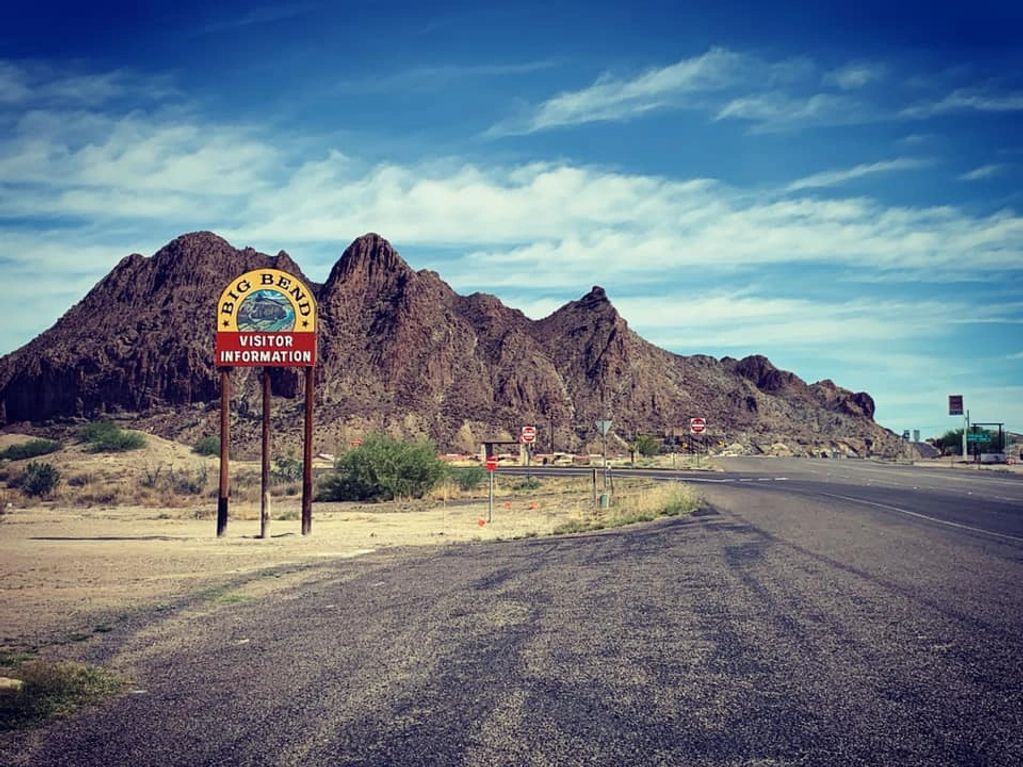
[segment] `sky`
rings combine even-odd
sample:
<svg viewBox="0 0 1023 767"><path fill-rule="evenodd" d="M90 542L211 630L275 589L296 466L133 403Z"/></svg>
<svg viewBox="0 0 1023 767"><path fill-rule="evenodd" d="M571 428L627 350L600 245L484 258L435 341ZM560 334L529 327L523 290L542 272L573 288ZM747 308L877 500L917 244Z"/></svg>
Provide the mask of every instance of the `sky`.
<svg viewBox="0 0 1023 767"><path fill-rule="evenodd" d="M0 354L16 349L50 326L128 253L151 254L179 234L208 228L240 247L291 254L313 280L322 280L352 238L374 230L388 239L414 268L435 270L458 292L485 291L539 319L600 284L632 330L676 353L739 357L759 353L810 382L826 378L875 397L878 423L894 430L919 429L926 438L961 424L947 413L947 395L962 394L973 418L1023 431L1023 7L1007 2L683 2L333 2L245 3L234 2L60 3L7 1L0 33L0 275L4 283Z"/></svg>

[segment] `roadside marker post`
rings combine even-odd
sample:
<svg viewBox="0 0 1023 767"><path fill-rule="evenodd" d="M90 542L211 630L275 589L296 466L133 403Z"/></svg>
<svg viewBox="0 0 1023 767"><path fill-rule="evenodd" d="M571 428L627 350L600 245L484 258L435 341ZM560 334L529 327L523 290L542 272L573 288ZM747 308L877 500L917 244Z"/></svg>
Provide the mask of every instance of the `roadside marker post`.
<svg viewBox="0 0 1023 767"><path fill-rule="evenodd" d="M492 522L492 518L494 502L494 477L497 467L497 460L496 456L487 456L485 466L489 476L488 510L487 519L487 523Z"/></svg>
<svg viewBox="0 0 1023 767"><path fill-rule="evenodd" d="M694 417L690 419L690 433L691 437L690 441L693 446L696 458L696 466L699 467L700 459L700 445L693 437L704 434L706 430L706 419L702 417Z"/></svg>
<svg viewBox="0 0 1023 767"><path fill-rule="evenodd" d="M607 455L607 435L611 428L612 422L608 419L603 419L595 422L595 426L602 437L603 462L604 474L604 487L606 492L609 482L609 471Z"/></svg>

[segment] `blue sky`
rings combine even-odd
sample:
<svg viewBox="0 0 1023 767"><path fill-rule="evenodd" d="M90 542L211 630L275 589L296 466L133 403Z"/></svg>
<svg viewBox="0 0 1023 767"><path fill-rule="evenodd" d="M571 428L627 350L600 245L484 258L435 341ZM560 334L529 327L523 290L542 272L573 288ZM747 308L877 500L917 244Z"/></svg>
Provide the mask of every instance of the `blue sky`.
<svg viewBox="0 0 1023 767"><path fill-rule="evenodd" d="M515 4L366 2L208 3L8 3L0 38L0 272L7 286L0 354L15 349L49 326L128 252L150 254L179 233L211 228L238 246L291 253L312 278L321 280L349 241L370 230L388 237L415 268L436 269L458 292L487 291L538 318L600 284L636 332L675 352L738 356L760 352L809 381L825 378L875 396L882 425L934 434L958 424L946 415L946 395L962 392L975 420L1002 421L1023 432L1023 43L1023 8L1017 3L831 3L521 2Z"/></svg>

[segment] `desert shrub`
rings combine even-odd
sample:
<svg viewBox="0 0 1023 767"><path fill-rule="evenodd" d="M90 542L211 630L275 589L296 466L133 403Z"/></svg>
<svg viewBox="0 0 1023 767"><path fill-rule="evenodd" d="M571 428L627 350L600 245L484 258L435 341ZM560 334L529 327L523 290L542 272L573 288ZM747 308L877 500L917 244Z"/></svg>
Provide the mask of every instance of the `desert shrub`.
<svg viewBox="0 0 1023 767"><path fill-rule="evenodd" d="M487 478L487 473L483 467L479 466L473 466L469 467L452 467L450 470L450 476L452 480L458 487L461 491L470 491L475 490L481 487Z"/></svg>
<svg viewBox="0 0 1023 767"><path fill-rule="evenodd" d="M271 471L271 478L273 482L288 483L293 482L301 478L302 474L303 462L290 456L280 456L274 459L274 466Z"/></svg>
<svg viewBox="0 0 1023 767"><path fill-rule="evenodd" d="M204 456L219 456L221 445L220 438L215 436L206 436L196 442L192 449L194 453Z"/></svg>
<svg viewBox="0 0 1023 767"><path fill-rule="evenodd" d="M121 452L139 449L145 446L146 442L144 435L137 432L123 430L108 419L87 424L79 429L79 437L85 442L89 444L88 451L93 452Z"/></svg>
<svg viewBox="0 0 1023 767"><path fill-rule="evenodd" d="M146 489L158 491L165 494L190 495L202 495L206 489L208 482L208 467L203 463L191 472L186 469L176 469L172 466L166 469L160 465L153 467L145 467L138 481L139 486Z"/></svg>
<svg viewBox="0 0 1023 767"><path fill-rule="evenodd" d="M46 496L52 493L60 483L60 473L53 465L45 462L32 461L26 466L19 483L22 492L30 496Z"/></svg>
<svg viewBox="0 0 1023 767"><path fill-rule="evenodd" d="M538 489L542 486L540 480L534 477L527 477L515 481L511 486L512 490L517 491L533 491Z"/></svg>
<svg viewBox="0 0 1023 767"><path fill-rule="evenodd" d="M17 460L21 460L36 457L54 452L60 448L60 443L56 441L47 439L34 439L25 443L8 447L0 452L0 459Z"/></svg>
<svg viewBox="0 0 1023 767"><path fill-rule="evenodd" d="M172 469L169 474L169 484L171 490L180 494L191 495L201 495L204 491L207 485L208 479L208 471L207 466L203 464L192 473L182 470L176 472Z"/></svg>
<svg viewBox="0 0 1023 767"><path fill-rule="evenodd" d="M427 443L405 443L380 435L371 435L365 438L362 445L349 451L337 459L334 472L321 483L318 495L319 500L389 500L397 498L420 498L438 484L445 474L445 467L436 454L434 447Z"/></svg>
<svg viewBox="0 0 1023 767"><path fill-rule="evenodd" d="M649 435L640 435L634 440L633 447L642 457L652 457L659 454L661 447L661 442L654 437Z"/></svg>

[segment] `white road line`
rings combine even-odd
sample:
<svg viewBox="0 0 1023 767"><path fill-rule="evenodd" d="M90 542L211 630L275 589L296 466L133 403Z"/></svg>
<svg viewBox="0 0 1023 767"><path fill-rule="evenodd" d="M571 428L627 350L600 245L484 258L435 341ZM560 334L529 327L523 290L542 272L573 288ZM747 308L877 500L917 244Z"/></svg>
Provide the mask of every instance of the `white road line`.
<svg viewBox="0 0 1023 767"><path fill-rule="evenodd" d="M931 516L889 505L851 497L821 493L825 496L862 504L900 513L948 526L1023 543L1023 537L999 533L976 527L937 518Z"/></svg>

